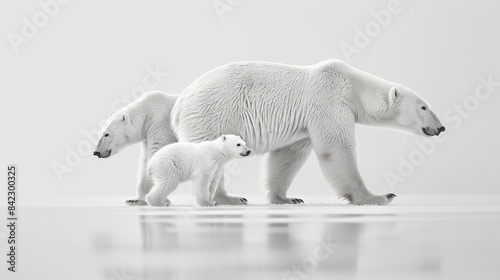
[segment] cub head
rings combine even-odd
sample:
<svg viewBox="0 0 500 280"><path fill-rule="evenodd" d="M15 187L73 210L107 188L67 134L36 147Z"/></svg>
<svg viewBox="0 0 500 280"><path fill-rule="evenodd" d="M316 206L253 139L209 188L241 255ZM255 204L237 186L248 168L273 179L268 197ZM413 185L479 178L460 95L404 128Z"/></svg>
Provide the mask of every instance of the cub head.
<svg viewBox="0 0 500 280"><path fill-rule="evenodd" d="M394 128L404 130L411 133L424 136L436 136L445 131L445 128L434 112L431 109L428 103L415 92L403 86L398 85L393 87L387 92L385 100L386 108L385 112L387 113L386 117L388 125Z"/></svg>
<svg viewBox="0 0 500 280"><path fill-rule="evenodd" d="M220 137L220 141L222 141L226 154L227 154L231 157L236 157L240 156L244 157L248 156L251 152L241 137L234 135L228 134L230 135L223 135Z"/></svg>
<svg viewBox="0 0 500 280"><path fill-rule="evenodd" d="M124 147L135 142L136 134L137 134L136 130L132 124L129 114L126 110L121 110L111 115L105 123L99 134L99 139L93 154L99 158L107 158L119 152Z"/></svg>

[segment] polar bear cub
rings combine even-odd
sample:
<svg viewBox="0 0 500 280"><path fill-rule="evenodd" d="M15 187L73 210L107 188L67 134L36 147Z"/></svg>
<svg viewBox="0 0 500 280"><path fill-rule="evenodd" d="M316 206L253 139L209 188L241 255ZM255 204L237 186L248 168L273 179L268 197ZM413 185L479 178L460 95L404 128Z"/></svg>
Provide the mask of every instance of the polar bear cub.
<svg viewBox="0 0 500 280"><path fill-rule="evenodd" d="M169 194L173 192L182 181L193 180L193 184L192 189L198 205L203 206L214 206L218 204L214 200L215 192L219 182L218 181L223 173L223 166L230 160L239 157L247 157L251 152L241 137L234 135L223 135L214 140L196 143L186 142L174 143L161 148L151 159L148 164L148 173L153 182L153 188L146 196L146 202L151 206L168 206L170 203L167 198Z"/></svg>

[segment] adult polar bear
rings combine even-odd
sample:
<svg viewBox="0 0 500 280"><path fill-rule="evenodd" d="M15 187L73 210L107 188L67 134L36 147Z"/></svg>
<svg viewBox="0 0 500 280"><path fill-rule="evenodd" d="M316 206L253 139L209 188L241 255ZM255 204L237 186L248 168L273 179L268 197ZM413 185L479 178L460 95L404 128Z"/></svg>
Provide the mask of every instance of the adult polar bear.
<svg viewBox="0 0 500 280"><path fill-rule="evenodd" d="M177 142L177 138L172 130L170 117L172 109L179 95L172 95L159 91L151 91L144 94L139 98L125 107L111 115L105 123L101 130L99 139L94 152L94 155L100 158L108 158L116 154L125 147L137 143L141 142L141 157L139 162L139 166L137 190L137 195L136 199L127 200L126 203L130 205L147 205L145 198L152 188L153 183L146 173L148 162L158 150L167 145ZM246 204L246 198L229 196L225 193L222 187L216 195L216 200L219 205L225 205Z"/></svg>
<svg viewBox="0 0 500 280"><path fill-rule="evenodd" d="M302 199L286 197L292 181L310 154L314 150L320 163L322 173L338 195L347 199L353 204L387 204L394 198L395 194L375 195L367 189L358 171L355 144L355 123L369 125L388 126L409 131L419 135L430 136L438 135L445 130L441 123L425 101L415 92L401 85L385 80L352 67L339 60L327 60L311 66L299 66L262 62L238 62L219 67L208 72L197 79L183 91L172 110L172 126L180 141L197 142L214 139L223 134L235 134L242 137L255 154L267 154L265 173L270 203L277 204L302 203Z"/></svg>
<svg viewBox="0 0 500 280"><path fill-rule="evenodd" d="M141 154L139 165L137 191L137 195L136 199L127 200L126 203L130 205L148 205L145 201L145 197L151 189L153 184L146 172L148 162L155 153L163 147L169 144L177 142L175 135L171 128L170 119L170 114L178 95L172 95L159 91L153 91L145 93L139 98L125 107L111 115L105 123L101 130L99 139L93 154L100 158L108 158L116 154L125 147L133 144L141 142Z"/></svg>

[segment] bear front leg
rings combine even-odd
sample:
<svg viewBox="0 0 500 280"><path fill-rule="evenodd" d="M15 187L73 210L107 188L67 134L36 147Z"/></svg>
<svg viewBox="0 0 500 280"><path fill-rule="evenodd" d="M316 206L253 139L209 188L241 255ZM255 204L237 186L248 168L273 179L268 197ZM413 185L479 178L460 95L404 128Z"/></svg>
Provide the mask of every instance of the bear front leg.
<svg viewBox="0 0 500 280"><path fill-rule="evenodd" d="M210 184L209 191L209 199L210 201L214 201L214 199L217 187L219 186L219 182L222 176L224 171L223 166L216 171L215 175Z"/></svg>
<svg viewBox="0 0 500 280"><path fill-rule="evenodd" d="M148 177L147 170L147 164L150 157L147 144L145 140L145 142L141 143L141 153L138 172L138 181L136 191L136 199L131 199L126 201L126 204L132 206L143 205L147 205L147 202L145 200L146 195L149 193L153 185L152 180Z"/></svg>
<svg viewBox="0 0 500 280"><path fill-rule="evenodd" d="M224 180L224 173L223 171L219 178L218 186L215 190L214 200L219 204L217 205L246 205L247 203L247 199L243 197L231 196L228 195L225 189Z"/></svg>
<svg viewBox="0 0 500 280"><path fill-rule="evenodd" d="M214 172L201 171L194 176L192 188L196 201L199 206L216 206L218 203L210 198L210 187L214 178Z"/></svg>
<svg viewBox="0 0 500 280"><path fill-rule="evenodd" d="M322 172L330 185L338 195L348 200L351 204L360 205L385 205L392 201L395 196L393 193L382 195L375 195L367 189L358 171L355 148L354 146L347 146L339 144L341 145L334 145L327 150L321 149L316 152Z"/></svg>
<svg viewBox="0 0 500 280"><path fill-rule="evenodd" d="M317 110L316 118L311 123L312 125L308 129L316 155L320 164L321 170L330 187L341 197L347 199L351 204L360 205L366 204L381 205L387 204L396 196L393 194L375 195L367 189L359 173L357 164L356 151L355 126L356 117L349 107L343 106L339 106L334 110L327 108L324 110Z"/></svg>
<svg viewBox="0 0 500 280"><path fill-rule="evenodd" d="M265 166L265 176L266 178L265 187L268 191L268 199L271 204L292 204L305 203L301 198L287 198L287 192L292 182L296 175L302 167L311 153L312 149L311 139L307 138L299 141L284 148L271 152L266 155Z"/></svg>

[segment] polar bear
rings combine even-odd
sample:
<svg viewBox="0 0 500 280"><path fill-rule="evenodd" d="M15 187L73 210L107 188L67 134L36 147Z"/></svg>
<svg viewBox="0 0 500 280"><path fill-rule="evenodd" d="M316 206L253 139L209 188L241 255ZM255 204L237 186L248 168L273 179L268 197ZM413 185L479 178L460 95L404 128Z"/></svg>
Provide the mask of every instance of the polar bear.
<svg viewBox="0 0 500 280"><path fill-rule="evenodd" d="M246 144L239 136L233 135L222 135L218 139L196 143L185 142L168 145L159 150L151 159L148 165L148 173L154 184L153 189L146 195L146 202L151 206L168 206L170 203L167 196L175 190L180 183L192 179L194 183L192 188L198 205L203 206L214 206L218 204L214 199L216 189L223 171L223 167L226 162L237 157L246 157L251 153Z"/></svg>
<svg viewBox="0 0 500 280"><path fill-rule="evenodd" d="M327 60L311 66L300 66L263 62L235 62L216 68L204 74L188 86L181 94L172 111L172 126L180 141L196 142L212 139L222 134L237 134L244 138L255 154L266 154L265 183L270 204L287 204L304 203L300 198L287 198L287 192L295 176L314 149L324 177L336 193L354 205L367 204L385 205L394 199L394 194L375 195L367 189L358 171L355 138L355 123L400 129L419 135L428 136L440 135L445 129L426 101L415 92L405 86L388 81L355 68L339 60Z"/></svg>
<svg viewBox="0 0 500 280"><path fill-rule="evenodd" d="M118 153L123 148L129 145L141 142L141 154L139 163L137 193L136 199L127 200L126 203L130 205L148 205L145 201L145 196L151 190L152 184L146 173L147 163L158 150L167 145L177 142L177 138L172 130L170 118L171 111L179 95L173 95L158 91L145 92L140 98L139 98L122 109L111 115L102 127L97 145L93 154L100 158L107 158ZM216 200L219 205L240 205L248 203L245 198L229 196L223 187L217 191ZM220 181L222 185L224 181L222 177Z"/></svg>
<svg viewBox="0 0 500 280"><path fill-rule="evenodd" d="M99 139L93 154L100 158L107 158L118 153L123 148L132 144L141 142L141 157L139 165L137 191L137 195L136 199L127 200L126 203L130 205L146 205L145 198L146 194L150 191L152 184L146 173L147 162L157 151L166 145L177 142L177 138L171 128L170 119L171 111L177 99L178 95L172 95L159 91L153 91L145 93L139 98L125 107L110 116L103 126L101 130Z"/></svg>

